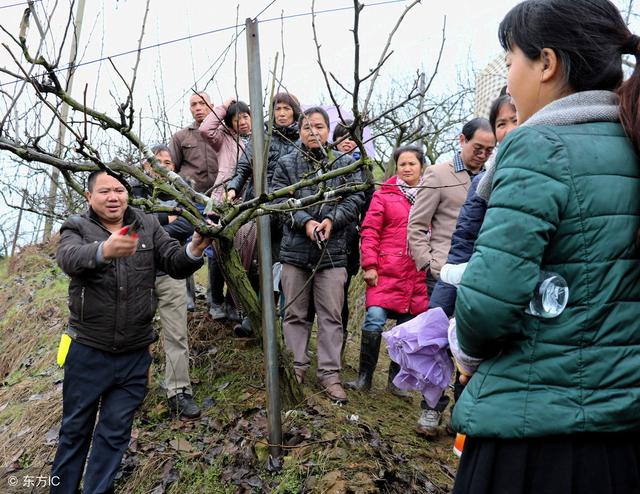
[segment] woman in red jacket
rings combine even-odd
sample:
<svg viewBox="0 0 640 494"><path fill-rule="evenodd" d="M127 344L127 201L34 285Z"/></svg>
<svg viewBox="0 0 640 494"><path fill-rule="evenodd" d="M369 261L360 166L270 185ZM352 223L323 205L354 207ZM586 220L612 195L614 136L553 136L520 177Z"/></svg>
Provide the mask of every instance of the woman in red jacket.
<svg viewBox="0 0 640 494"><path fill-rule="evenodd" d="M423 152L416 146L403 146L394 151L397 174L384 183L381 189L375 192L361 229L361 263L366 284L366 304L367 312L362 333L359 372L357 380L346 384L352 389L367 390L371 388L372 378L378 359L382 331L387 319L395 319L399 324L426 310L428 305L425 273L418 271L407 247L407 228L409 213L421 184L425 160ZM407 392L400 390L391 383L399 369L399 365L391 361L389 369L388 390L399 396L407 396Z"/></svg>

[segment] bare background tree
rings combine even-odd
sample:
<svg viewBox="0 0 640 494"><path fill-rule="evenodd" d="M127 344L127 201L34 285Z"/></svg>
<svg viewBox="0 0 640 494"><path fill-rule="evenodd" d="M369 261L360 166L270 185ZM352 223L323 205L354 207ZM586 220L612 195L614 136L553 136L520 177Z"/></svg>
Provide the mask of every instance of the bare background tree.
<svg viewBox="0 0 640 494"><path fill-rule="evenodd" d="M429 93L398 106L397 101L402 100L407 92L406 86L413 84L414 80L395 81L385 98L380 97L374 104L376 113L383 113L385 108L397 108L393 111L387 113L372 125L373 136L379 161L386 177L391 176L395 171L391 156L393 149L401 145L414 144L422 147L430 164L436 164L442 157L454 151L456 146L456 138L463 124L472 114L473 89L470 80L459 81L456 88L452 88L452 93L447 95L433 95Z"/></svg>

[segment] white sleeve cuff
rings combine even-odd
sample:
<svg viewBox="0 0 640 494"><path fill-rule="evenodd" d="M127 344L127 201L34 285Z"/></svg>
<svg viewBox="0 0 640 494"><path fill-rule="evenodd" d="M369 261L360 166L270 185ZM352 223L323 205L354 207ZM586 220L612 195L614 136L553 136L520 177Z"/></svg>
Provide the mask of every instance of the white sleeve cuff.
<svg viewBox="0 0 640 494"><path fill-rule="evenodd" d="M451 285L458 287L460 285L462 277L466 268L468 263L461 264L445 264L442 268L440 272L440 279L444 282Z"/></svg>
<svg viewBox="0 0 640 494"><path fill-rule="evenodd" d="M186 247L186 253L189 258L194 261L198 261L202 259L204 256L204 252L202 255L198 256L194 255L191 251L191 242L189 242Z"/></svg>

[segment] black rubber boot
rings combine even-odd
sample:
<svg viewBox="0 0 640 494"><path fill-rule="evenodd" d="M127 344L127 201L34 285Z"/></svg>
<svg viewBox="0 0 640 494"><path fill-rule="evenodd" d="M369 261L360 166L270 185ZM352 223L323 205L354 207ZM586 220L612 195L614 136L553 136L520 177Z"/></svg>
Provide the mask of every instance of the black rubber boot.
<svg viewBox="0 0 640 494"><path fill-rule="evenodd" d="M375 370L378 358L381 341L381 332L363 331L361 338L361 346L358 378L354 381L345 383L345 386L350 389L366 391L371 389L373 374Z"/></svg>
<svg viewBox="0 0 640 494"><path fill-rule="evenodd" d="M387 390L396 396L403 398L410 398L411 396L410 392L403 390L399 388L393 384L393 380L400 370L400 365L393 361L390 361L388 375L388 379Z"/></svg>

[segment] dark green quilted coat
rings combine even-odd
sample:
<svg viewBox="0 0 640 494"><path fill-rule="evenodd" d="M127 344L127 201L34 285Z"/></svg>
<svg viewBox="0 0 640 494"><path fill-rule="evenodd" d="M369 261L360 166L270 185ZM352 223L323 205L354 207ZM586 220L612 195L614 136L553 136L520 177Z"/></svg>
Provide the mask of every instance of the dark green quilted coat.
<svg viewBox="0 0 640 494"><path fill-rule="evenodd" d="M456 310L457 330L461 348L471 356L486 358L470 382L454 410L453 427L471 436L513 438L569 433L640 430L640 259L634 242L640 225L640 166L620 124L603 122L564 126L531 126L512 131L500 149L489 207L474 252L459 289ZM562 274L570 288L569 305L559 317L548 320L524 314L541 269Z"/></svg>

